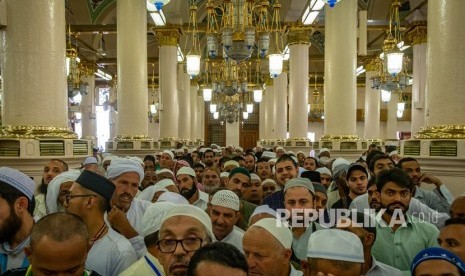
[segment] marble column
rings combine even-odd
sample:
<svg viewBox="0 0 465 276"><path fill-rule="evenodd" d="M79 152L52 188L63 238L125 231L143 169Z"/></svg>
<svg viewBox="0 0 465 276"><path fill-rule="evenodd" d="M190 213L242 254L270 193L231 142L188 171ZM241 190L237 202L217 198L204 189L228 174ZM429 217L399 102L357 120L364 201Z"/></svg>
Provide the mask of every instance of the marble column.
<svg viewBox="0 0 465 276"><path fill-rule="evenodd" d="M159 72L160 94L160 102L161 106L160 111L160 139L175 141L180 138L178 131L179 127L178 123L179 117L179 102L177 90L177 44L179 43L180 31L179 29L171 28L166 28L162 29L157 29L156 32L159 44Z"/></svg>
<svg viewBox="0 0 465 276"><path fill-rule="evenodd" d="M290 64L289 77L289 110L293 110L289 114L289 139L303 139L307 140L308 124L308 108L309 66L308 62L309 56L309 30L301 26L290 27L290 32L288 36L288 42L290 53L289 66Z"/></svg>
<svg viewBox="0 0 465 276"><path fill-rule="evenodd" d="M259 102L259 140L264 140L266 136L266 115L265 117L266 109L266 102L264 97L262 97L262 100L260 104ZM262 95L266 93L264 91Z"/></svg>
<svg viewBox="0 0 465 276"><path fill-rule="evenodd" d="M413 15L413 21L406 31L406 39L408 43L413 45L413 70L412 98L411 121L411 133L413 134L417 133L424 124L425 112L426 75L426 64L427 58L426 54L427 48L427 30L426 21L418 21L425 19L426 15L424 15L417 10Z"/></svg>
<svg viewBox="0 0 465 276"><path fill-rule="evenodd" d="M116 137L118 132L118 112L112 107L110 107L109 114L110 133L110 137Z"/></svg>
<svg viewBox="0 0 465 276"><path fill-rule="evenodd" d="M197 101L198 93L198 85L196 84L192 84L194 85L190 85L190 106L191 110L190 123L190 136L192 141L199 139L199 135L197 134L199 127L200 129L200 124L199 119L200 121L199 110Z"/></svg>
<svg viewBox="0 0 465 276"><path fill-rule="evenodd" d="M14 128L27 126L33 129L40 127L49 127L51 131L56 131L58 127L64 135L69 134L71 139L75 135L68 127L68 105L65 60L66 47L65 14L65 1L46 0L40 1L26 1L8 0L5 5L8 16L8 27L2 31L2 68L3 94L2 123L6 132L9 126Z"/></svg>
<svg viewBox="0 0 465 276"><path fill-rule="evenodd" d="M205 139L205 106L204 101L202 96L197 96L197 100L198 116L199 116L197 126L197 139L201 139L203 142Z"/></svg>
<svg viewBox="0 0 465 276"><path fill-rule="evenodd" d="M428 35L427 48L426 93L425 128L421 130L417 133L417 138L438 138L465 139L465 130L464 126L465 110L464 106L465 100L465 79L463 76L465 65L465 33L463 29L465 25L465 17L463 13L465 9L465 1L457 0L437 0L428 2L428 24L427 29Z"/></svg>
<svg viewBox="0 0 465 276"><path fill-rule="evenodd" d="M386 139L390 140L397 139L397 107L398 99L397 95L392 95L391 99L387 104L387 111L386 132Z"/></svg>
<svg viewBox="0 0 465 276"><path fill-rule="evenodd" d="M184 65L179 63L178 68L178 101L179 111L181 114L178 119L178 124L179 128L178 133L180 139L186 142L191 140L191 106L190 99L191 95L190 82L190 78L188 74L184 72Z"/></svg>
<svg viewBox="0 0 465 276"><path fill-rule="evenodd" d="M365 85L365 109L364 116L365 120L364 127L364 139L369 140L375 140L380 139L380 91L371 88L371 83L370 78L376 74L376 73L370 63L364 66L366 70L365 77L366 78Z"/></svg>
<svg viewBox="0 0 465 276"><path fill-rule="evenodd" d="M288 77L286 72L282 72L278 77L274 78L274 82L273 86L274 90L273 100L274 100L273 106L273 110L274 118L271 132L272 136L272 139L286 139L287 133L287 123L288 103L287 99L288 89Z"/></svg>
<svg viewBox="0 0 465 276"><path fill-rule="evenodd" d="M118 128L117 137L124 137L130 139L133 137L147 137L148 133L148 118L147 114L148 110L147 63L147 16L146 5L145 1L117 0L117 60L118 82Z"/></svg>
<svg viewBox="0 0 465 276"><path fill-rule="evenodd" d="M87 77L87 81L89 85L87 92L87 94L82 96L82 104L81 102L82 110L82 136L84 139L88 139L92 140L96 139L96 117L95 102L96 96L98 92L95 87L95 76L93 75Z"/></svg>
<svg viewBox="0 0 465 276"><path fill-rule="evenodd" d="M263 94L263 98L262 102L263 106L264 107L260 106L260 109L264 111L264 132L263 139L272 139L273 137L272 130L275 124L274 123L274 112L273 108L274 100L273 102L274 96L274 89L273 82L269 81L267 85Z"/></svg>
<svg viewBox="0 0 465 276"><path fill-rule="evenodd" d="M349 138L356 138L356 82L357 36L357 0L344 0L339 3L333 8L325 7L325 33L330 35L325 35L325 75L324 90L325 108L324 135L321 139L331 139L331 136L338 135L343 135Z"/></svg>

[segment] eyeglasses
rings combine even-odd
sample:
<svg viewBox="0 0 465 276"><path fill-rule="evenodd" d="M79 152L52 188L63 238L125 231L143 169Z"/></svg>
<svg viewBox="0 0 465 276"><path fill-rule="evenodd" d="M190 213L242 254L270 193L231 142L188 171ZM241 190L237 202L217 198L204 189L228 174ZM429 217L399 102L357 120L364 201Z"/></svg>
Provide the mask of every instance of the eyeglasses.
<svg viewBox="0 0 465 276"><path fill-rule="evenodd" d="M91 194L85 195L86 194L80 195L72 195L69 193L68 192L65 196L65 200L66 204L68 204L70 200L70 199L80 197L94 197L97 195L89 195Z"/></svg>
<svg viewBox="0 0 465 276"><path fill-rule="evenodd" d="M164 239L157 242L157 245L159 249L162 253L172 253L176 250L178 243L180 243L184 251L189 252L195 251L199 250L202 245L203 241L203 239L199 238L188 238L180 240L170 239Z"/></svg>

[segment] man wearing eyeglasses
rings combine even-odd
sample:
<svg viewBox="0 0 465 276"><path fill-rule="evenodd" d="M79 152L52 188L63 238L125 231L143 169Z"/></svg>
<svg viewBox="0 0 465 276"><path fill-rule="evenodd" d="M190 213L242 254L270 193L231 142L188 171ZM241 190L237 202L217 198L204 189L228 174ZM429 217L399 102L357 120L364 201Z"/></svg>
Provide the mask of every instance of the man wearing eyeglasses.
<svg viewBox="0 0 465 276"><path fill-rule="evenodd" d="M91 247L86 262L86 267L97 272L101 275L117 275L137 261L136 253L128 240L107 225L104 220L104 213L110 208L110 202L116 186L104 177L96 173L86 170L84 170L71 187L69 192L66 196L64 206L67 212L81 217L88 227L90 239L89 243Z"/></svg>
<svg viewBox="0 0 465 276"><path fill-rule="evenodd" d="M207 213L197 207L190 205L178 205L169 210L164 217L159 233L159 240L156 245L159 251L158 258L164 269L166 275L175 276L186 276L190 260L194 253L203 246L213 241L213 234L211 221Z"/></svg>

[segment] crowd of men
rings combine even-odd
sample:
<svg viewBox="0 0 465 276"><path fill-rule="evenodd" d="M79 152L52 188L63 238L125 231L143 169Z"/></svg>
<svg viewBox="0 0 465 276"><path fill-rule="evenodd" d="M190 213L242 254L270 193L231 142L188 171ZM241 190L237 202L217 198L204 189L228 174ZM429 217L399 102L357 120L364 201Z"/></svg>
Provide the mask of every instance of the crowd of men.
<svg viewBox="0 0 465 276"><path fill-rule="evenodd" d="M143 158L118 156L106 154L87 157L80 168L72 169L62 160L52 159L45 165L40 186L23 172L7 167L0 167L0 275L212 275L274 275L278 276L319 275L465 275L465 195L454 198L439 177L422 171L418 160L408 157L400 158L395 150L387 147L384 151L373 144L354 164L343 158L333 158L329 149L323 148L307 155L301 151L294 153L279 147L270 149L256 148L245 151L241 148L212 146L189 150L181 145L176 150L166 150Z"/></svg>

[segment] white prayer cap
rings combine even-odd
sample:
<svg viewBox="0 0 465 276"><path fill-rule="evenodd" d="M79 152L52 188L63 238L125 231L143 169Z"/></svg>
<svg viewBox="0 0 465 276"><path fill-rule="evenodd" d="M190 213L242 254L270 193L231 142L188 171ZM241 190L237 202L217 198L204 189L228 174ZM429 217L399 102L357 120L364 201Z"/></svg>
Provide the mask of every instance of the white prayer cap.
<svg viewBox="0 0 465 276"><path fill-rule="evenodd" d="M321 174L327 174L331 176L332 176L332 174L330 170L328 168L324 167L319 167L321 168L317 168L315 171L320 173Z"/></svg>
<svg viewBox="0 0 465 276"><path fill-rule="evenodd" d="M70 171L63 172L59 174L48 183L46 198L46 205L47 213L49 214L53 213L58 212L57 200L59 195L61 185L66 182L74 181L80 176L81 172L80 170L68 170Z"/></svg>
<svg viewBox="0 0 465 276"><path fill-rule="evenodd" d="M34 194L35 187L35 183L30 177L23 173L18 170L8 167L0 167L0 181L2 181L18 190L31 200Z"/></svg>
<svg viewBox="0 0 465 276"><path fill-rule="evenodd" d="M161 187L157 185L153 185L146 188L136 196L140 199L146 200L151 202L155 194L155 193L163 191L164 192L168 192L168 191L165 187Z"/></svg>
<svg viewBox="0 0 465 276"><path fill-rule="evenodd" d="M257 206L254 211L250 217L251 218L256 215L261 214L269 214L275 217L276 217L276 211L271 208L267 205L259 205L261 206Z"/></svg>
<svg viewBox="0 0 465 276"><path fill-rule="evenodd" d="M289 180L285 183L284 189L284 193L286 193L287 190L294 187L302 187L308 189L313 196L315 193L314 188L311 181L307 178L303 178L299 177L298 178L294 178Z"/></svg>
<svg viewBox="0 0 465 276"><path fill-rule="evenodd" d="M342 171L347 167L349 166L350 162L347 160L343 158L339 158L335 159L332 165L332 171L333 175L336 175Z"/></svg>
<svg viewBox="0 0 465 276"><path fill-rule="evenodd" d="M204 148L202 148L200 149L199 150L200 153L206 153L204 152L208 149Z"/></svg>
<svg viewBox="0 0 465 276"><path fill-rule="evenodd" d="M262 185L270 183L276 186L277 186L277 185L276 181L270 178L266 179L262 181Z"/></svg>
<svg viewBox="0 0 465 276"><path fill-rule="evenodd" d="M280 146L276 148L276 152L279 150L281 150L285 152L287 151L282 147Z"/></svg>
<svg viewBox="0 0 465 276"><path fill-rule="evenodd" d="M157 182L154 186L161 187L161 188L165 188L169 186L176 186L173 180L171 179L164 179L162 180Z"/></svg>
<svg viewBox="0 0 465 276"><path fill-rule="evenodd" d="M327 148L321 148L319 152L319 154L326 152L330 153L329 152L331 151Z"/></svg>
<svg viewBox="0 0 465 276"><path fill-rule="evenodd" d="M86 157L83 163L82 162L82 167L89 164L98 164L97 159L94 157Z"/></svg>
<svg viewBox="0 0 465 276"><path fill-rule="evenodd" d="M221 206L223 207L232 209L236 211L239 211L240 207L240 200L238 196L233 192L229 190L221 190L214 194L214 195L211 200L211 205Z"/></svg>
<svg viewBox="0 0 465 276"><path fill-rule="evenodd" d="M162 154L167 154L172 158L170 159L174 159L174 155L172 151L168 150L164 150Z"/></svg>
<svg viewBox="0 0 465 276"><path fill-rule="evenodd" d="M181 147L181 149L177 149L176 148L175 153L184 153L184 151Z"/></svg>
<svg viewBox="0 0 465 276"><path fill-rule="evenodd" d="M293 238L291 230L288 228L282 223L278 223L277 219L271 218L265 218L260 220L251 226L250 228L255 227L259 227L270 233L285 249L291 249L292 245L292 240Z"/></svg>
<svg viewBox="0 0 465 276"><path fill-rule="evenodd" d="M144 161L140 158L136 156L128 156L125 158L133 160L139 163L139 165L140 163L143 168L144 166Z"/></svg>
<svg viewBox="0 0 465 276"><path fill-rule="evenodd" d="M220 149L213 149L214 153L220 153L223 151Z"/></svg>
<svg viewBox="0 0 465 276"><path fill-rule="evenodd" d="M252 181L255 181L253 180L257 181L261 181L260 177L256 174L255 173L251 173L250 176Z"/></svg>
<svg viewBox="0 0 465 276"><path fill-rule="evenodd" d="M364 255L363 246L358 236L351 232L337 229L324 229L311 234L308 243L307 257L351 262L358 263L364 263Z"/></svg>
<svg viewBox="0 0 465 276"><path fill-rule="evenodd" d="M393 156L394 155L398 155L399 154L397 150L395 150L389 153L389 157Z"/></svg>
<svg viewBox="0 0 465 276"><path fill-rule="evenodd" d="M303 151L299 151L298 150L297 155L301 154L305 155Z"/></svg>
<svg viewBox="0 0 465 276"><path fill-rule="evenodd" d="M233 160L228 160L230 161L225 162L223 166L225 168L229 166L234 166L235 168L240 167L240 165L237 161Z"/></svg>
<svg viewBox="0 0 465 276"><path fill-rule="evenodd" d="M167 212L162 220L162 225L168 219L172 217L179 216L185 216L193 218L197 220L206 227L206 233L213 242L214 240L214 235L212 229L212 225L211 220L207 213L203 210L193 205L184 204L182 205L178 205L174 207Z"/></svg>
<svg viewBox="0 0 465 276"><path fill-rule="evenodd" d="M287 151L286 153L290 155L294 155L296 154L292 151Z"/></svg>
<svg viewBox="0 0 465 276"><path fill-rule="evenodd" d="M276 158L276 154L273 152L268 151L264 151L261 156L261 158L267 158L271 159Z"/></svg>
<svg viewBox="0 0 465 276"><path fill-rule="evenodd" d="M189 204L188 200L181 195L177 193L171 192L167 191L169 192L165 192L162 194L160 196L156 202L170 202L176 204L184 204L189 205Z"/></svg>
<svg viewBox="0 0 465 276"><path fill-rule="evenodd" d="M272 158L274 159L271 159L267 162L275 164L277 162L277 158Z"/></svg>
<svg viewBox="0 0 465 276"><path fill-rule="evenodd" d="M162 220L166 213L176 205L170 202L157 202L152 204L146 209L142 219L142 231L141 236L145 237L156 232L160 230L162 222Z"/></svg>
<svg viewBox="0 0 465 276"><path fill-rule="evenodd" d="M225 178L223 177L228 178L229 176L229 172L221 172L220 174L220 178Z"/></svg>
<svg viewBox="0 0 465 276"><path fill-rule="evenodd" d="M157 175L164 173L168 173L172 175L174 178L174 174L171 170L167 169L161 169L157 171L156 172Z"/></svg>
<svg viewBox="0 0 465 276"><path fill-rule="evenodd" d="M178 171L176 176L178 177L180 175L188 175L194 177L196 177L195 171L190 167L189 167L183 166L185 167L181 167Z"/></svg>
<svg viewBox="0 0 465 276"><path fill-rule="evenodd" d="M112 180L124 173L131 172L136 172L139 176L139 185L144 178L144 173L142 165L137 161L133 159L121 158L119 158L114 160L113 159L107 169L107 178L111 180Z"/></svg>
<svg viewBox="0 0 465 276"><path fill-rule="evenodd" d="M235 148L235 151L243 152L243 148L242 147L239 147Z"/></svg>
<svg viewBox="0 0 465 276"><path fill-rule="evenodd" d="M297 158L293 155L290 155L290 156L295 162L296 163L298 164L299 163Z"/></svg>

